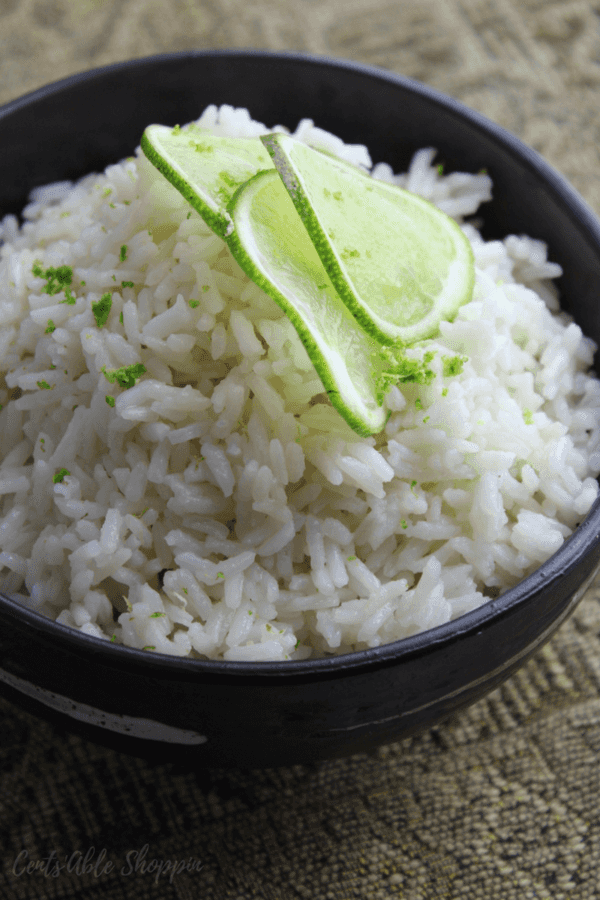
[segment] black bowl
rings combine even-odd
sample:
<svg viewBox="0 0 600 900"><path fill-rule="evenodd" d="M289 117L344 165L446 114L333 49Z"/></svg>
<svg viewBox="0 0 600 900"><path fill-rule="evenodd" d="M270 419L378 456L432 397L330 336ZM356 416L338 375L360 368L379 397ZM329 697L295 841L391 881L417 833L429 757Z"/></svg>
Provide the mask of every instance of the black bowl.
<svg viewBox="0 0 600 900"><path fill-rule="evenodd" d="M253 766L288 764L363 751L421 730L494 689L542 645L575 607L596 572L600 561L600 505L597 501L584 523L551 559L513 589L478 610L426 633L374 649L327 659L253 664L173 658L116 646L63 627L0 597L0 685L10 698L88 736L137 754L173 758L185 755L193 764ZM196 118L208 103L242 105L266 125L285 124L292 128L305 116L349 142L367 144L375 161L385 160L402 171L416 148L435 145L446 170L477 171L485 166L494 180L494 200L484 207L486 239L520 232L544 240L565 271L559 282L564 306L588 334L600 343L600 224L578 195L541 157L507 132L453 100L414 81L354 63L298 55L247 51L216 51L159 56L111 66L66 79L6 105L0 112L0 214L19 213L33 187L55 180L76 178L131 155L148 123L177 124Z"/></svg>

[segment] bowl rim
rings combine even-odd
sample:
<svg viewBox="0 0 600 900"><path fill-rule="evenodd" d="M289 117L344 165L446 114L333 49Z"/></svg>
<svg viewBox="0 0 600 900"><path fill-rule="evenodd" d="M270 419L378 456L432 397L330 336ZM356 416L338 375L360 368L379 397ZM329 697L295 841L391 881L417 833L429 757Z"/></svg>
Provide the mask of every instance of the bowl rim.
<svg viewBox="0 0 600 900"><path fill-rule="evenodd" d="M331 677L391 665L418 655L422 656L460 641L509 616L541 590L573 571L600 543L600 496L576 530L550 558L527 577L501 595L443 625L377 647L336 655L298 660L244 662L218 659L207 660L153 653L97 638L45 617L0 592L0 608L4 607L13 620L23 622L39 635L49 636L66 650L78 654L85 653L113 667L138 669L142 665L148 677L194 675L209 675L239 678L298 678ZM506 152L541 177L545 186L570 219L575 220L595 243L600 255L600 221L587 203L562 175L538 153L509 131L456 99L415 79L379 67L341 58L290 51L226 48L154 54L89 69L41 86L0 106L0 120L38 101L115 73L157 64L199 59L229 58L270 60L274 63L297 62L305 65L347 71L388 83L436 104L501 145Z"/></svg>

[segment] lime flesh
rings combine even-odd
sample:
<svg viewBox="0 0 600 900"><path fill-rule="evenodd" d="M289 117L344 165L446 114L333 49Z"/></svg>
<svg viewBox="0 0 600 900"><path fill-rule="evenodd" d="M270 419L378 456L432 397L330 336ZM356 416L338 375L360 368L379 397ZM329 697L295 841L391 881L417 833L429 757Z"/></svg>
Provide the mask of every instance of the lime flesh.
<svg viewBox="0 0 600 900"><path fill-rule="evenodd" d="M457 223L428 201L399 187L379 181L306 145L289 135L271 134L259 138L267 148L311 240L341 299L365 330L381 342L409 344L431 337L437 332L441 321L453 319L460 306L471 299L474 282L474 264L471 246Z"/></svg>
<svg viewBox="0 0 600 900"><path fill-rule="evenodd" d="M270 170L259 172L237 191L227 208L235 228L226 239L235 259L248 276L278 303L295 327L334 406L357 433L367 435L380 432L385 424L386 412L377 400L375 388L380 344L362 329L339 297L277 173Z"/></svg>
<svg viewBox="0 0 600 900"><path fill-rule="evenodd" d="M258 138L232 138L213 135L208 131L192 124L182 129L153 124L146 129L141 140L142 150L150 161L163 175L188 201L219 236L224 237L231 231L232 223L227 210L227 205L238 187L259 171L274 167L270 156Z"/></svg>

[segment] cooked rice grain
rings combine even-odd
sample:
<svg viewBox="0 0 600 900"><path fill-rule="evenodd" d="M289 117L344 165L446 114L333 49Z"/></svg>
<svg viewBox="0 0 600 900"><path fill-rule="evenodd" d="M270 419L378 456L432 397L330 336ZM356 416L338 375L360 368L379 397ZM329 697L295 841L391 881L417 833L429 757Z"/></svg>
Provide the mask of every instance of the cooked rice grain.
<svg viewBox="0 0 600 900"><path fill-rule="evenodd" d="M597 495L600 466L600 385L588 372L595 346L560 310L552 279L561 274L542 242L521 235L485 243L473 225L462 221L491 196L488 175L439 174L431 148L416 152L407 174L397 175L383 162L373 167L366 147L344 144L305 118L294 132L300 139L429 199L458 220L472 243L477 264L474 298L431 342L433 383L392 388L385 399L391 416L382 435L361 440L329 404L298 335L276 304L244 275L223 243L141 154L73 184L62 182L33 190L21 229L14 215L0 222L0 354L3 376L0 392L0 587L28 607L97 638L166 654L246 661L299 659L372 647L442 624L475 608L520 580L558 549L589 510ZM269 131L245 110L210 106L198 124L230 136L255 136ZM45 292L46 279L33 275L33 267L71 266L73 304L65 294ZM106 324L98 325L91 308L108 291L112 301ZM138 376L128 388L105 374L137 366ZM461 373L444 376L444 357L466 357Z"/></svg>

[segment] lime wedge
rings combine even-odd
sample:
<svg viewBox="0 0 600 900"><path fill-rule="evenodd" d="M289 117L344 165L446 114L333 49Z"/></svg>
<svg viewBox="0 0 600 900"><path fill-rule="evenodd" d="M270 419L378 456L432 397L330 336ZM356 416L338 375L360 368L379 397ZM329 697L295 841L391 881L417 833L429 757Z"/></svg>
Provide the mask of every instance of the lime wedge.
<svg viewBox="0 0 600 900"><path fill-rule="evenodd" d="M386 413L377 398L377 375L382 366L379 354L380 344L364 331L340 299L314 246L276 172L269 170L260 172L238 189L227 208L235 228L227 238L233 256L249 277L275 300L294 325L333 405L355 431L362 435L378 433L385 425Z"/></svg>
<svg viewBox="0 0 600 900"><path fill-rule="evenodd" d="M398 342L409 344L434 336L442 320L454 318L460 306L471 299L474 282L474 262L470 243L455 221L426 200L397 186L381 182L310 147L289 135L273 133L259 138L268 150L310 238L341 299L366 331L383 343Z"/></svg>
<svg viewBox="0 0 600 900"><path fill-rule="evenodd" d="M235 138L216 136L209 131L193 124L183 128L152 125L146 128L141 140L141 147L148 159L197 211L211 228L221 237L225 237L232 228L231 218L227 212L227 205L239 185L245 182L258 171L274 167L270 156L258 138Z"/></svg>

